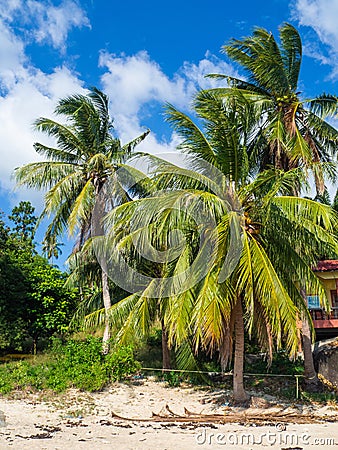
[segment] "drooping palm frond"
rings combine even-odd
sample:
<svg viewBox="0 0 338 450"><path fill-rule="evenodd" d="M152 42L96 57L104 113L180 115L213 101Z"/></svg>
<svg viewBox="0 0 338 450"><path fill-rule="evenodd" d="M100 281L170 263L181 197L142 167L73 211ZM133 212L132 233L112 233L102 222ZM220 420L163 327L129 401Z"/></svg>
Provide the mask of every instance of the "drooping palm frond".
<svg viewBox="0 0 338 450"><path fill-rule="evenodd" d="M71 127L64 124L61 124L51 119L41 117L34 122L34 128L39 131L55 139L58 147L62 150L76 154L80 158L84 149L83 144L79 138L75 130ZM39 143L35 144L40 148L39 147Z"/></svg>
<svg viewBox="0 0 338 450"><path fill-rule="evenodd" d="M71 175L74 171L78 170L78 166L74 164L66 163L59 161L55 162L51 161L52 162L40 162L27 164L15 169L14 175L17 182L17 187L24 186L24 185L30 188L40 189L42 190L49 189L56 183L60 182L64 178Z"/></svg>
<svg viewBox="0 0 338 450"><path fill-rule="evenodd" d="M186 149L188 153L190 152L201 157L201 158L217 167L217 161L215 157L214 151L204 134L188 116L174 108L171 104L166 105L166 113L165 120L173 126L174 130L176 130L183 139L183 141L179 148Z"/></svg>
<svg viewBox="0 0 338 450"><path fill-rule="evenodd" d="M310 112L319 117L324 119L328 116L335 116L337 113L338 101L337 96L330 94L323 93L315 99L308 101L310 108Z"/></svg>

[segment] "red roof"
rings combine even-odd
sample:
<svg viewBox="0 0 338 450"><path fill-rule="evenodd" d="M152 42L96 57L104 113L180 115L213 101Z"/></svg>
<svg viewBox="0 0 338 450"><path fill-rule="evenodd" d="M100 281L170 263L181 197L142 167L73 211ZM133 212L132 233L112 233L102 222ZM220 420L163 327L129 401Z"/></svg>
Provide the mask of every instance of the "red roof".
<svg viewBox="0 0 338 450"><path fill-rule="evenodd" d="M318 262L316 267L312 270L319 272L334 271L338 271L338 260L324 260Z"/></svg>

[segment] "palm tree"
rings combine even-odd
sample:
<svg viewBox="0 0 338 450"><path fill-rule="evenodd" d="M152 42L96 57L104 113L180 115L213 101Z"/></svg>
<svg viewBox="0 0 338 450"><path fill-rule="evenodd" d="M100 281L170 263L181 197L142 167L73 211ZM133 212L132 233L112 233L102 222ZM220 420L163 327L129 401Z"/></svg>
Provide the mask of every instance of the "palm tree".
<svg viewBox="0 0 338 450"><path fill-rule="evenodd" d="M328 116L334 117L338 111L337 97L329 94L323 94L315 98L301 99L298 85L302 56L302 45L299 33L292 25L285 23L279 28L280 46L271 33L262 28L256 28L251 36L232 40L222 48L224 53L245 70L247 81L224 75L212 74L208 76L226 79L229 86L218 90L219 94L227 101L234 102L251 101L256 107L256 126L248 145L248 153L251 166L264 170L271 165L284 171L297 167L311 170L315 180L317 191L320 195L324 190L324 174L334 177L336 169L331 163L338 143L338 131L325 120Z"/></svg>
<svg viewBox="0 0 338 450"><path fill-rule="evenodd" d="M18 186L24 185L28 187L47 191L45 198L45 206L40 218L54 216L46 231L45 242L51 245L67 228L71 235L78 233L77 245L74 251L79 251L92 232L100 234L102 230L100 219L104 214L104 210L107 206L107 202L103 204L100 194L107 180L114 175L117 169L123 165L125 160L139 143L147 136L149 130L127 144L122 146L119 140L113 134L113 125L109 115L108 104L108 97L94 86L87 95L74 95L60 100L54 112L66 119L66 123L60 123L52 119L41 117L34 124L36 129L55 139L56 143L55 147L45 145L41 143L34 143L35 151L45 157L45 161L28 164L16 169L15 174ZM102 268L101 284L104 307L107 311L111 305L107 272ZM130 199L127 192L121 188L111 200L111 204L119 204ZM103 339L106 350L110 335L108 322L106 322ZM96 221L92 221L95 204Z"/></svg>
<svg viewBox="0 0 338 450"><path fill-rule="evenodd" d="M134 292L117 302L109 309L108 318L111 327L115 332L115 345L124 344L130 340L141 339L148 336L154 324L161 323L162 335L162 363L163 369L171 369L170 349L168 345L167 331L164 320L166 301L150 295L154 288L153 284L145 285L145 289ZM153 183L143 173L142 180L146 179L147 189L143 189L142 196L140 197L141 190L138 185L137 193L138 197L128 203L124 203L122 208L118 209L118 215L109 219L114 220L114 238L109 237L109 228L105 230L108 234L107 239L95 238L87 242L84 249L90 252L94 252L99 255L99 259L105 261L108 272L113 275L121 271L120 258L116 251L121 249L128 259L129 267L141 273L146 273L154 278L164 277L169 268L166 264L148 261L134 249L130 221L125 211L130 212L137 203L137 198L144 198L148 194L154 189ZM93 328L102 325L106 319L107 315L105 310L100 307L88 312L83 321L85 327ZM128 270L122 270L124 282L128 277ZM133 175L137 176L141 173L134 169Z"/></svg>
<svg viewBox="0 0 338 450"><path fill-rule="evenodd" d="M243 137L250 136L251 126L244 128L245 120L239 120L240 126L236 126L236 121L242 117L239 109L234 116L231 110L229 116L229 103L223 115L235 118L233 122L232 133L230 133L229 120L222 128L221 124L222 120L220 105L221 99L217 97L217 92L212 99L212 92L203 93L197 99L196 108L202 118L208 118L205 125L211 145L208 146L199 129L186 116L170 107L169 110L169 120L175 125L176 129L185 140L181 146L186 149L189 153L196 154L217 164L220 169L223 165L223 172L236 182L240 181L239 170L233 170L238 167L243 170L247 161L244 153L246 141ZM290 257L294 259L301 258L302 264L306 264L307 270L315 264L317 255L322 253L324 249L314 244L303 229L303 237L305 245L301 244L302 239L294 233L283 217L282 222L274 223L274 227L270 228L272 215L264 231L264 239L270 244L266 249L267 255L271 257L274 269L284 284L288 286L287 291L298 307L302 303L303 317L309 321L309 317L305 309L305 304L300 298L299 288L294 288L297 282L294 278L291 285L288 274L288 262ZM298 172L291 171L289 180L284 187L284 193L293 192L301 185L302 178L293 179L293 175ZM285 241L282 249L280 235L277 240L275 229L279 229L283 224L283 235L288 241L289 249ZM266 190L269 185L265 177L259 177L252 185L262 188L267 182ZM305 266L300 270L295 268L293 273L298 275L298 281L304 279ZM253 222L263 223L263 216L259 215L256 219L249 219L252 215L250 211L247 218ZM308 203L303 210L316 211L315 205ZM330 252L335 247L331 237L327 236L333 246L325 250ZM315 214L305 220L318 221ZM331 217L329 231L333 232L332 220L336 220ZM205 106L206 101L213 103L213 108ZM298 242L298 249L294 251L294 242ZM288 255L288 259L283 261L283 255ZM329 217L331 213L328 209L325 213ZM234 146L228 145L232 138ZM290 204L296 200L288 198ZM311 273L307 273L306 277L311 277ZM241 186L239 193L241 193L241 189L247 189ZM301 199L298 207L303 204ZM224 141L223 136L229 136ZM279 266L279 261L282 261L282 266ZM271 190L277 195L278 191ZM285 235L284 229L289 234ZM328 300L323 300L326 305ZM251 101L249 107L252 108ZM245 204L242 197L243 206ZM293 221L293 226L297 225Z"/></svg>
<svg viewBox="0 0 338 450"><path fill-rule="evenodd" d="M47 259L51 260L52 265L53 264L53 260L54 258L58 259L58 257L63 254L62 253L61 247L65 245L62 243L56 242L58 241L54 238L49 242L43 241L43 245L42 250L45 255L46 255Z"/></svg>
<svg viewBox="0 0 338 450"><path fill-rule="evenodd" d="M330 116L334 117L337 113L337 96L324 94L312 99L302 99L298 86L302 55L302 45L299 33L292 25L286 23L280 27L280 44L277 43L273 35L265 29L256 28L251 36L240 39L233 39L223 47L223 52L244 69L248 80L242 80L224 75L211 74L212 77L225 78L228 82L228 87L217 90L227 103L248 101L256 106L256 126L247 147L250 167L260 171L272 166L286 171L297 167L312 172L318 196L325 192L325 177L335 182L336 172L336 165L331 162L336 153L338 138L338 131L324 119ZM308 324L304 324L303 331L305 370L306 383L309 389L317 390L319 383L313 364L311 346L311 337ZM300 186L294 186L293 195L300 195Z"/></svg>
<svg viewBox="0 0 338 450"><path fill-rule="evenodd" d="M218 349L223 369L231 358L233 338L235 340L234 363L234 401L246 400L243 379L244 323L250 333L256 332L261 344L268 349L271 357L273 341L279 347L283 342L293 355L298 350L297 314L309 315L298 285L300 278L307 289L316 289L325 304L325 292L310 268L319 249L338 247L332 231L336 216L329 207L316 202L287 195L291 189L302 181L302 173L298 168L286 173L279 170L266 171L250 183L246 147L238 120L242 113L248 123L247 109L226 111L222 99L212 93L206 93L213 106L208 115L199 114L205 133L186 115L169 106L168 119L183 139L181 148L192 155L190 169L184 169L149 155L155 170L153 179L159 188L156 192L117 207L108 214L106 221L112 260L118 260L118 252L122 249L126 255L135 256L135 242L144 243L146 238L157 249L174 247L173 251L181 250L178 255L169 255L162 281L158 284L155 280L112 308L123 323L122 332L137 332L149 322L155 300L162 291L163 311L162 317L167 329L170 344L178 346L192 341L196 352L202 347L212 352ZM239 233L241 245L234 266L227 257L230 249L234 253L229 237L235 228ZM211 254L199 253L199 237L211 236ZM173 245L171 232L178 228L185 237L186 246ZM193 281L174 275L184 273L196 258L198 268L190 274ZM229 209L229 200L236 192L243 209L235 205ZM215 166L223 173L223 177L213 178ZM212 162L213 168L208 172L203 161ZM198 276L204 265L208 267L202 278ZM140 228L128 228L138 221ZM281 229L280 238L276 235L276 229ZM197 225L191 218L200 220ZM300 244L295 250L296 241Z"/></svg>

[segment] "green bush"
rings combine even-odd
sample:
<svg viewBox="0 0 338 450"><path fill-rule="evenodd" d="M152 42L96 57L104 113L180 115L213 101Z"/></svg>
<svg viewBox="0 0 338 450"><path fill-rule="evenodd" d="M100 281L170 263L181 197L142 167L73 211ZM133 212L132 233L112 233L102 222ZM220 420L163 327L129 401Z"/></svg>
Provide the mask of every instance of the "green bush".
<svg viewBox="0 0 338 450"><path fill-rule="evenodd" d="M132 346L127 346L123 347L120 347L111 353L106 356L106 365L108 372L109 377L111 381L119 381L127 376L132 374L138 371L141 367L140 363L135 361Z"/></svg>
<svg viewBox="0 0 338 450"><path fill-rule="evenodd" d="M162 379L168 383L168 386L173 387L179 387L182 380L180 376L179 372L172 371L170 372L164 372L162 376Z"/></svg>
<svg viewBox="0 0 338 450"><path fill-rule="evenodd" d="M39 390L44 389L50 389L60 392L70 387L75 387L82 390L95 391L102 389L110 381L120 380L136 372L141 367L134 359L132 346L122 347L107 355L102 354L102 342L100 338L89 337L84 341L70 340L63 344L60 340L55 340L49 354L33 361L16 362L0 365L0 393L7 393L14 389L21 389L29 387Z"/></svg>

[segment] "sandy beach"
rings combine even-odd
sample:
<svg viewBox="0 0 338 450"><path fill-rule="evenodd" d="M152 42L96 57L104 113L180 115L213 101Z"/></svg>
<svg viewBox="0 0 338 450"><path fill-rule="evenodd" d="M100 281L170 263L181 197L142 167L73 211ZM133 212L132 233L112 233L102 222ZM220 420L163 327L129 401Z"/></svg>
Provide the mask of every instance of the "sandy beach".
<svg viewBox="0 0 338 450"><path fill-rule="evenodd" d="M6 419L6 426L0 428L0 448L61 450L68 449L84 449L173 450L210 448L245 449L265 448L282 449L303 449L314 448L331 449L338 448L338 411L336 405L305 405L294 403L282 403L268 396L254 396L249 407L232 407L228 405L228 393L219 389L197 389L189 386L169 387L165 383L147 379L125 383L116 383L102 392L91 394L71 390L59 395L48 393L18 393L10 398L0 398L0 410L4 412Z"/></svg>

